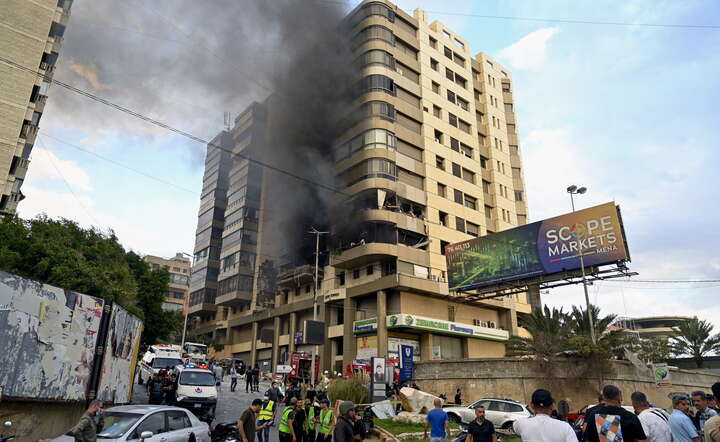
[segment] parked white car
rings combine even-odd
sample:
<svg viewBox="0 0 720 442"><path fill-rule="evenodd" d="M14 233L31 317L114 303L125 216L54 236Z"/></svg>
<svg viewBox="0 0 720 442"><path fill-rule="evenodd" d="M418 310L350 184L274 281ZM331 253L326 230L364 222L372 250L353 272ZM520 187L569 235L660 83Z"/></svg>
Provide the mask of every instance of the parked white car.
<svg viewBox="0 0 720 442"><path fill-rule="evenodd" d="M512 430L513 423L520 418L532 416L533 414L527 406L527 405L507 399L483 398L467 406L449 407L442 408L448 415L450 421L458 423L462 422L467 424L475 419L475 408L481 406L485 408L485 416L487 420L491 421L497 429Z"/></svg>
<svg viewBox="0 0 720 442"><path fill-rule="evenodd" d="M98 436L98 440L110 442L142 441L147 442L211 442L209 425L202 422L194 415L184 408L153 405L126 405L109 408L105 412L104 425ZM73 442L75 439L70 430L69 432L52 440L51 442Z"/></svg>

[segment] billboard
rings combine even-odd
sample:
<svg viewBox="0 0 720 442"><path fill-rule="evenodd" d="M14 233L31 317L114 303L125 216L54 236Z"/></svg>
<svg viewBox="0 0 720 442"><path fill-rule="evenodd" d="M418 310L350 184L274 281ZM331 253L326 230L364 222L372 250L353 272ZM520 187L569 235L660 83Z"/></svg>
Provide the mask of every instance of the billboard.
<svg viewBox="0 0 720 442"><path fill-rule="evenodd" d="M130 402L135 371L138 352L143 325L142 321L137 317L131 314L117 304L113 304L107 331L107 338L100 376L100 380L97 390L97 399L116 404L125 404Z"/></svg>
<svg viewBox="0 0 720 442"><path fill-rule="evenodd" d="M89 386L104 303L101 299L45 284L0 271L0 341L2 348L0 355L0 383L3 387L3 398L73 401L84 401Z"/></svg>
<svg viewBox="0 0 720 442"><path fill-rule="evenodd" d="M499 283L522 280L533 277L580 269L580 257L582 252L585 267L605 265L630 259L625 239L619 209L613 202L601 205L450 245L445 248L450 290L459 291L491 286Z"/></svg>

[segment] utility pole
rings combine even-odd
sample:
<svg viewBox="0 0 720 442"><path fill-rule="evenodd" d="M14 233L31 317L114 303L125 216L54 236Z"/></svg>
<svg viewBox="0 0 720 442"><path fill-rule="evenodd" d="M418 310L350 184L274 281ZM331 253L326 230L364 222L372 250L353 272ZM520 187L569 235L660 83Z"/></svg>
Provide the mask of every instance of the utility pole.
<svg viewBox="0 0 720 442"><path fill-rule="evenodd" d="M316 228L312 227L312 231L308 232L316 235L315 267L314 276L313 312L313 321L317 321L318 311L318 300L319 268L319 252L320 236L329 232L319 232ZM311 385L315 385L316 380L315 376L316 368L316 356L319 352L319 346L315 345L311 354Z"/></svg>

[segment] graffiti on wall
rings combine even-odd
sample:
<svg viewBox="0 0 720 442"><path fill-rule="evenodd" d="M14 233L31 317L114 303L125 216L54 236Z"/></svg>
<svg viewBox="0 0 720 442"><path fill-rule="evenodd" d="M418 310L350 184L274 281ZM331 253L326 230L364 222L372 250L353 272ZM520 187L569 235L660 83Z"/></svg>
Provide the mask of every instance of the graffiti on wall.
<svg viewBox="0 0 720 442"><path fill-rule="evenodd" d="M3 387L3 398L43 399L72 401L85 400L104 303L101 299L27 279L0 271L0 342L3 348L0 352L0 383Z"/></svg>
<svg viewBox="0 0 720 442"><path fill-rule="evenodd" d="M124 404L130 402L132 390L132 386L143 323L140 319L134 316L118 305L114 303L108 327L106 349L103 359L102 369L97 394L98 399L116 404Z"/></svg>

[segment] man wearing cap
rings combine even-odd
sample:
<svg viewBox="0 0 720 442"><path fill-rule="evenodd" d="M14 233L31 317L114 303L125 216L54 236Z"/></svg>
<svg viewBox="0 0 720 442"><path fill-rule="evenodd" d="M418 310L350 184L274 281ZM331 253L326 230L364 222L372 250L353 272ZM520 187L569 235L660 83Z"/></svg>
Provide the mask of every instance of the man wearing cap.
<svg viewBox="0 0 720 442"><path fill-rule="evenodd" d="M298 442L294 429L294 425L293 425L295 417L297 404L297 399L293 397L289 402L289 404L283 411L279 425L279 438L280 442Z"/></svg>
<svg viewBox="0 0 720 442"><path fill-rule="evenodd" d="M334 442L353 442L354 440L353 424L355 420L355 406L353 402L349 401L342 401L339 405L339 411L340 415L336 423L333 433L333 438Z"/></svg>
<svg viewBox="0 0 720 442"><path fill-rule="evenodd" d="M319 426L316 438L316 442L331 442L334 426L334 411L329 407L330 403L326 397L321 400L321 409L317 421Z"/></svg>
<svg viewBox="0 0 720 442"><path fill-rule="evenodd" d="M515 433L521 437L524 442L577 442L577 438L573 430L568 423L552 418L551 416L554 400L548 390L540 389L534 392L531 399L531 405L535 413L532 417L518 419L513 426Z"/></svg>
<svg viewBox="0 0 720 442"><path fill-rule="evenodd" d="M643 392L637 391L631 394L632 405L640 421L644 431L649 441L654 442L672 442L672 434L668 422L669 416L664 410L657 408L650 408L646 395Z"/></svg>
<svg viewBox="0 0 720 442"><path fill-rule="evenodd" d="M261 426L265 425L262 431L258 433L258 438L260 442L270 442L269 434L271 425L275 418L276 408L276 403L270 399L267 393L264 396L259 409L258 424Z"/></svg>
<svg viewBox="0 0 720 442"><path fill-rule="evenodd" d="M682 394L681 395L677 395L672 398L673 409L674 409L668 421L672 432L673 436L675 442L700 442L701 439L691 419L687 414L689 407L689 396Z"/></svg>
<svg viewBox="0 0 720 442"><path fill-rule="evenodd" d="M647 437L637 416L633 413L622 408L622 392L615 385L606 385L602 391L604 405L593 408L586 413L585 420L585 439L590 442L594 442L605 441L610 442L614 441L635 442L646 441Z"/></svg>

